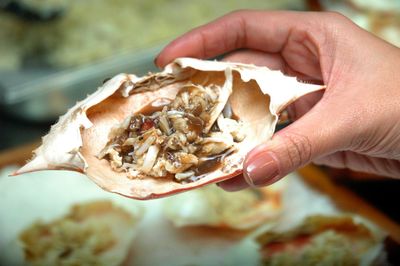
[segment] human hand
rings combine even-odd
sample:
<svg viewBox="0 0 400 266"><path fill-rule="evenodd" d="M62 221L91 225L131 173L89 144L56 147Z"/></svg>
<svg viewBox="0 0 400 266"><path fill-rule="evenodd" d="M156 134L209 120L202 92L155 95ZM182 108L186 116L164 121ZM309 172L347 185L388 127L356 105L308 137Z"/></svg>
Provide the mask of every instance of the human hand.
<svg viewBox="0 0 400 266"><path fill-rule="evenodd" d="M333 13L239 11L227 15L215 21L190 31L172 42L160 53L155 62L161 67L178 57L187 56L199 58L209 58L231 52L225 60L263 65L280 70L287 74L296 76L300 79L323 83L327 86L325 91L306 96L291 105L288 110L291 117L295 122L274 134L273 138L253 149L246 157L243 174L223 182L219 185L227 190L234 191L250 186L263 186L273 183L292 171L312 161L319 164L394 177L400 177L400 91L400 50L363 30L341 15Z"/></svg>

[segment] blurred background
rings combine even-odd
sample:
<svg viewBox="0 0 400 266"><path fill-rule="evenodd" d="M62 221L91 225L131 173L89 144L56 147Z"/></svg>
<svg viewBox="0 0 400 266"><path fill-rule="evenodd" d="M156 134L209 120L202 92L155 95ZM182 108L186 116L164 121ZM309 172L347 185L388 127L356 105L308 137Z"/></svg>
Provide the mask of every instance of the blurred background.
<svg viewBox="0 0 400 266"><path fill-rule="evenodd" d="M0 125L1 129L0 150L33 141L46 132L54 121L78 100L83 98L100 86L103 80L121 72L133 73L139 75L155 70L153 60L158 51L170 40L191 29L234 10L246 8L257 9L335 10L343 13L353 19L356 23L395 44L400 46L400 0L272 0L268 1L262 0L245 1L235 0L218 1L208 0L201 1L163 0L148 1L142 0L86 0L78 1L56 0L0 0L0 106L1 110Z"/></svg>
<svg viewBox="0 0 400 266"><path fill-rule="evenodd" d="M345 14L362 27L400 47L400 0L254 0L250 1L234 0L217 1L213 0L190 1L178 0L111 0L0 0L0 151L7 155L7 150L39 141L41 136L47 132L51 124L73 104L95 90L107 78L121 72L133 73L139 75L156 70L153 64L154 57L168 41L191 29L236 9L281 9L321 11L334 10ZM399 183L394 180L381 181L379 177L330 169L324 169L331 175L373 201L399 221L400 219L395 206L386 202L395 202L394 196L399 190ZM379 185L379 191L385 191L384 199L375 193Z"/></svg>

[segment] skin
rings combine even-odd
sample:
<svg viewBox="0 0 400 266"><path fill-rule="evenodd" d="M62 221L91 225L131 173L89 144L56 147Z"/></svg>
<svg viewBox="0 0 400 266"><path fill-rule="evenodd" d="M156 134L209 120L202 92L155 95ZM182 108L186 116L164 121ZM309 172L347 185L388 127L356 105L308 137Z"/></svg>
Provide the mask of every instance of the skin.
<svg viewBox="0 0 400 266"><path fill-rule="evenodd" d="M396 178L400 177L400 76L400 49L363 30L342 15L334 13L247 11L236 11L195 29L178 38L165 47L155 61L160 68L178 57L193 57L205 59L228 53L224 60L249 63L281 70L286 74L296 76L300 79L327 85L326 90L303 97L287 108L293 123L275 134L271 140L267 140L248 154L244 163L243 175L235 177L220 184L222 188L231 191L239 190L249 186L264 186L274 182L300 167L311 162L339 168L344 168Z"/></svg>

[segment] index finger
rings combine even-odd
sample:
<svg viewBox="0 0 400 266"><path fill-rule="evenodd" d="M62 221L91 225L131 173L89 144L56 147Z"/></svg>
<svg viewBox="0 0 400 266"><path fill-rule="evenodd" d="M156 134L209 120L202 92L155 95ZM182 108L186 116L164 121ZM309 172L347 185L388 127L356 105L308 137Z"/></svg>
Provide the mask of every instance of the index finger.
<svg viewBox="0 0 400 266"><path fill-rule="evenodd" d="M199 27L192 30L173 41L164 48L155 60L157 66L162 67L178 57L192 57L204 59L213 57L241 48L248 48L272 53L276 53L281 51L287 42L290 34L294 28L306 30L307 26L304 17L304 12L282 11L248 11L237 11L224 16L208 24Z"/></svg>

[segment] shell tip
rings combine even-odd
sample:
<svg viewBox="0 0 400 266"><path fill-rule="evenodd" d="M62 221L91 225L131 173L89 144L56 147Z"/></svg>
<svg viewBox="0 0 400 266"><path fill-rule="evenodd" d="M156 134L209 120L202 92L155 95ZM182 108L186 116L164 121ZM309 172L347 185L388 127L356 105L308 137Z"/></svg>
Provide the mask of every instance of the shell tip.
<svg viewBox="0 0 400 266"><path fill-rule="evenodd" d="M9 174L8 176L11 177L20 175L21 174L17 171L19 170L15 171Z"/></svg>
<svg viewBox="0 0 400 266"><path fill-rule="evenodd" d="M49 169L49 166L46 160L42 159L44 158L40 156L37 156L31 161L26 164L8 176L16 176L27 173L32 172Z"/></svg>

